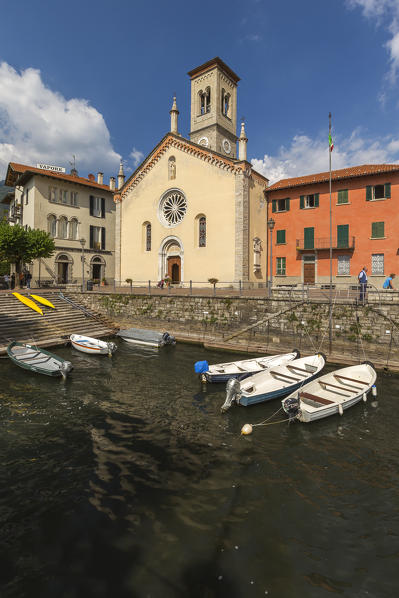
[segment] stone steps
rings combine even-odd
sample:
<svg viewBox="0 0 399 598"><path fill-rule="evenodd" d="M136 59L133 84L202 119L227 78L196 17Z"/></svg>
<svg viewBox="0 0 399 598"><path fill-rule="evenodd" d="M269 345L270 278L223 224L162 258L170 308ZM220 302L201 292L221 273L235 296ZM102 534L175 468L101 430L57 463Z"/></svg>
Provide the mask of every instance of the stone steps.
<svg viewBox="0 0 399 598"><path fill-rule="evenodd" d="M63 300L57 292L43 291L39 295L52 302L56 309L40 305L43 311L43 316L22 303L10 292L0 293L0 354L5 354L7 345L13 340L17 340L21 342L33 342L41 346L47 346L65 343L67 338L74 333L97 337L111 336L115 331L115 325L104 317L91 310L86 308L86 313ZM27 297L29 292L16 290Z"/></svg>

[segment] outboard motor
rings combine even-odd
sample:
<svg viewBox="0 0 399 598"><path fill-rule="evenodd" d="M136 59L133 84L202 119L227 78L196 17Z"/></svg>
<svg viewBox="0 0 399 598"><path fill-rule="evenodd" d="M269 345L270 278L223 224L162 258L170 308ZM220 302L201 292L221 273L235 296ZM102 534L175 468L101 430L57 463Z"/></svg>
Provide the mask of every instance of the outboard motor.
<svg viewBox="0 0 399 598"><path fill-rule="evenodd" d="M60 369L63 380L66 380L67 376L67 375L71 370L72 372L73 367L72 363L68 361L63 361L61 364Z"/></svg>
<svg viewBox="0 0 399 598"><path fill-rule="evenodd" d="M117 345L113 342L107 342L108 351L108 355L110 358L115 351L116 351L117 347Z"/></svg>
<svg viewBox="0 0 399 598"><path fill-rule="evenodd" d="M241 388L240 383L236 378L231 378L227 381L226 390L226 398L224 403L221 408L222 413L227 411L232 405L234 401L238 404L241 394Z"/></svg>
<svg viewBox="0 0 399 598"><path fill-rule="evenodd" d="M163 344L168 345L175 345L176 343L176 339L171 335L167 332L165 332L164 334L163 332L162 338Z"/></svg>
<svg viewBox="0 0 399 598"><path fill-rule="evenodd" d="M289 422L291 423L292 421L296 420L300 410L300 402L299 395L295 396L297 397L288 398L284 400L283 404L283 408L284 410L287 414L289 418Z"/></svg>

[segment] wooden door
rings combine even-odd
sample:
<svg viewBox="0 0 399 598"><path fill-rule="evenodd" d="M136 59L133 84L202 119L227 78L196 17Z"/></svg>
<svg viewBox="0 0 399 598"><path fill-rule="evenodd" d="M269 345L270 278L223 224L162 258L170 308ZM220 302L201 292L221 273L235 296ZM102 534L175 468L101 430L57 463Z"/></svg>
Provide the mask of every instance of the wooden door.
<svg viewBox="0 0 399 598"><path fill-rule="evenodd" d="M303 267L304 284L314 284L315 282L315 262L304 262Z"/></svg>
<svg viewBox="0 0 399 598"><path fill-rule="evenodd" d="M168 261L168 277L171 278L172 282L175 283L179 283L181 278L181 259L178 255L174 257L169 257L167 263Z"/></svg>

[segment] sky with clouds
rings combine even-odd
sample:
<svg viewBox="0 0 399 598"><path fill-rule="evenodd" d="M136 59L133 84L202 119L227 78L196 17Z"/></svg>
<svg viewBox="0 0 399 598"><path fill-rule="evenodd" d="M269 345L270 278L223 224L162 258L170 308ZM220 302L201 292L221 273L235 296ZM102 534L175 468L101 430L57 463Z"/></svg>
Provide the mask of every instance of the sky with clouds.
<svg viewBox="0 0 399 598"><path fill-rule="evenodd" d="M56 0L40 0L39 4L25 0L2 0L0 47L0 180L4 176L9 160L34 165L39 162L61 165L69 170L74 155L80 175L102 171L108 176L116 175L120 159L124 162L126 173L132 172L169 129L172 97L176 92L179 111L179 131L187 138L189 134L190 100L189 70L218 55L241 77L238 93L238 118L245 117L249 160L272 182L284 178L328 170L328 112L332 112L334 146L333 169L368 163L399 162L399 0L301 0L281 0L277 3L266 0L204 0L199 4L190 0L139 2L135 0L70 0L67 5Z"/></svg>

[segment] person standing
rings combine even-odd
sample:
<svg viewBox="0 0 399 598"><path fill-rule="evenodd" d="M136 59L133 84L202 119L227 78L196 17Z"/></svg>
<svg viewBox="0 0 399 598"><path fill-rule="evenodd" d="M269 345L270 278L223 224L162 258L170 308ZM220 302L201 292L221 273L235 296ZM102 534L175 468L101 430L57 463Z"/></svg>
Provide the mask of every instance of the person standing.
<svg viewBox="0 0 399 598"><path fill-rule="evenodd" d="M10 287L10 278L9 274L5 274L3 278L4 278L4 282L6 283L7 287L8 290Z"/></svg>
<svg viewBox="0 0 399 598"><path fill-rule="evenodd" d="M15 287L15 273L12 273L11 278L11 289L14 289Z"/></svg>
<svg viewBox="0 0 399 598"><path fill-rule="evenodd" d="M26 282L26 286L29 290L31 288L31 284L32 274L29 272L31 271L27 271L25 276Z"/></svg>
<svg viewBox="0 0 399 598"><path fill-rule="evenodd" d="M392 284L392 281L394 277L395 279L395 274L393 273L391 273L385 280L383 284L383 289L391 289L393 290L394 288Z"/></svg>
<svg viewBox="0 0 399 598"><path fill-rule="evenodd" d="M367 267L364 266L360 272L358 276L359 284L360 285L359 290L359 302L364 303L366 299L367 283Z"/></svg>

